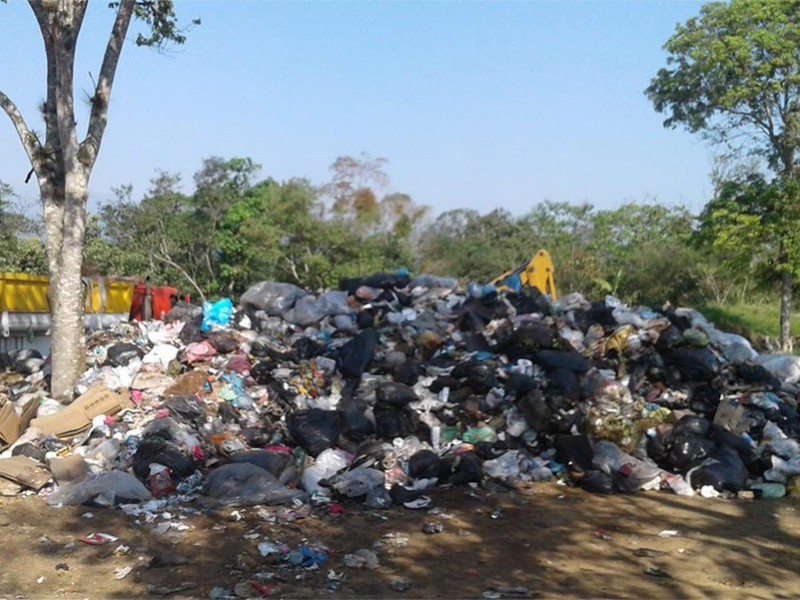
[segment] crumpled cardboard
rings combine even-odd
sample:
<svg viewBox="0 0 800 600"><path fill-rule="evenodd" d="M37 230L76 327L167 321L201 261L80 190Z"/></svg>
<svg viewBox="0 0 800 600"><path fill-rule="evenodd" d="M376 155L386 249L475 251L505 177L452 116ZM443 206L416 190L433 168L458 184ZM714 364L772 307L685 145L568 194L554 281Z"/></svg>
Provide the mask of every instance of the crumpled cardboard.
<svg viewBox="0 0 800 600"><path fill-rule="evenodd" d="M128 391L115 392L100 384L95 384L65 409L56 414L30 420L30 425L41 430L44 435L54 435L62 439L69 439L89 429L92 419L97 416L114 414L126 408L134 408Z"/></svg>
<svg viewBox="0 0 800 600"><path fill-rule="evenodd" d="M29 401L25 406L21 415L17 415L14 406L11 402L7 402L0 410L0 451L13 444L28 427L38 407L38 401L34 398Z"/></svg>
<svg viewBox="0 0 800 600"><path fill-rule="evenodd" d="M38 462L26 456L15 456L10 458L0 459L0 477L4 478L24 487L38 490L42 488L51 478L50 472Z"/></svg>

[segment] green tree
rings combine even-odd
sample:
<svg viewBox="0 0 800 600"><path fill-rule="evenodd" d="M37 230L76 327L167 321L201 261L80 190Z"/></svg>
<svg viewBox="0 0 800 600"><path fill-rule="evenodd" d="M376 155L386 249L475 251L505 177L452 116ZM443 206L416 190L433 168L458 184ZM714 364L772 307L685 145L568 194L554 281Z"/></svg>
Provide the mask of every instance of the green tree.
<svg viewBox="0 0 800 600"><path fill-rule="evenodd" d="M790 183L795 177L800 135L800 0L733 0L729 3L710 3L703 6L699 15L678 26L674 35L666 42L667 66L659 70L646 91L656 110L668 114L664 124L668 127L682 126L690 131L703 133L716 143L726 144L735 152L756 154L764 160L766 166L782 180L780 184L787 193L795 187ZM789 240L778 239L776 268L781 278L780 305L781 343L784 348L789 348L791 306L795 275L793 247ZM784 217L793 216L794 210L785 210ZM794 201L783 193L783 199ZM800 223L791 223L792 230Z"/></svg>
<svg viewBox="0 0 800 600"><path fill-rule="evenodd" d="M699 225L695 238L698 245L707 249L716 259L727 278L740 288L740 299L758 283L772 281L781 276L774 266L778 261L782 250L787 251L790 256L797 256L800 243L800 231L796 227L800 214L798 204L797 185L794 181L784 182L778 181L768 182L762 174L751 174L720 183L714 198L707 204L699 218ZM792 275L796 275L797 264L786 265L795 269Z"/></svg>
<svg viewBox="0 0 800 600"><path fill-rule="evenodd" d="M250 188L254 175L262 168L249 158L234 158L226 160L216 156L204 160L201 170L194 174L195 191L191 199L192 212L190 219L202 228L195 230L195 239L192 245L194 258L201 266L201 280L204 284L205 289L212 293L221 292L220 271L216 245L219 227L226 214L232 207ZM197 231L203 231L203 236L197 235Z"/></svg>
<svg viewBox="0 0 800 600"><path fill-rule="evenodd" d="M428 228L422 237L422 267L425 271L486 282L515 267L526 257L530 258L535 250L530 250L518 242L521 232L520 222L506 210L498 209L481 216L476 210L458 209L441 214Z"/></svg>
<svg viewBox="0 0 800 600"><path fill-rule="evenodd" d="M79 37L89 0L29 0L42 37L46 58L46 93L42 108L45 134L41 138L28 124L14 102L4 93L0 91L0 106L11 119L38 182L44 217L47 261L50 280L50 295L53 349L51 395L62 400L71 399L74 382L84 367L82 273L86 219L86 205L88 185L108 121L109 102L120 55L132 20L136 17L146 23L146 32L135 37L137 45L158 46L168 42L183 43L184 37L176 24L172 0L121 0L110 5L115 11L115 18L90 102L90 112L85 136L79 140L74 92L74 66Z"/></svg>
<svg viewBox="0 0 800 600"><path fill-rule="evenodd" d="M0 271L23 272L35 274L41 274L46 273L46 264L44 260L44 248L39 235L39 229L34 221L19 211L18 199L11 186L0 181Z"/></svg>
<svg viewBox="0 0 800 600"><path fill-rule="evenodd" d="M316 192L309 182L303 179L294 179L284 183L269 178L251 187L228 210L220 223L214 245L219 253L220 275L224 288L233 294L241 293L248 285L259 280L283 280L313 287L322 285L323 274L329 267L329 261L325 253L326 236L320 215L321 209Z"/></svg>
<svg viewBox="0 0 800 600"><path fill-rule="evenodd" d="M677 303L688 300L697 288L696 282L698 258L690 243L694 228L694 218L685 207L668 207L658 204L645 204L630 202L614 210L600 211L594 216L591 240L588 245L589 252L597 262L604 282L608 282L610 291L629 303L643 303L659 306L666 301Z"/></svg>

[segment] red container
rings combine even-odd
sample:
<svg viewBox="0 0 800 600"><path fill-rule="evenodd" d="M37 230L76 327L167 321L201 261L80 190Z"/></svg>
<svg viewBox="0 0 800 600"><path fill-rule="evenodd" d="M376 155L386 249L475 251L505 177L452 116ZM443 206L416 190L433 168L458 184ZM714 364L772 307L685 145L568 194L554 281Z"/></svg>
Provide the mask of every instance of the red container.
<svg viewBox="0 0 800 600"><path fill-rule="evenodd" d="M150 286L149 290L152 310L152 319L157 320L163 320L172 308L173 303L179 299L179 293L176 288L167 286ZM144 320L144 312L146 284L140 284L135 287L131 306L130 319L137 321Z"/></svg>

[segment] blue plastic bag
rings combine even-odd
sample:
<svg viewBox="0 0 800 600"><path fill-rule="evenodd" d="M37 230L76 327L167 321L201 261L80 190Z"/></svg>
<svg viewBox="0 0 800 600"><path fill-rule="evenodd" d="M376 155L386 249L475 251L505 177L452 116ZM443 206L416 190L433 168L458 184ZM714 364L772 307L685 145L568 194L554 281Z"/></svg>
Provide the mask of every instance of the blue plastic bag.
<svg viewBox="0 0 800 600"><path fill-rule="evenodd" d="M208 331L214 327L227 327L232 319L234 309L232 301L228 298L224 298L215 303L206 301L203 305L203 320L201 326L201 331Z"/></svg>

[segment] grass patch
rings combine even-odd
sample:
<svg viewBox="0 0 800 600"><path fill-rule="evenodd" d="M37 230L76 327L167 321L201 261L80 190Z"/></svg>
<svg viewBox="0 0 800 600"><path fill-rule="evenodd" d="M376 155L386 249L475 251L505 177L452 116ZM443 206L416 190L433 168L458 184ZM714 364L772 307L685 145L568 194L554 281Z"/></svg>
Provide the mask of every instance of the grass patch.
<svg viewBox="0 0 800 600"><path fill-rule="evenodd" d="M779 339L779 305L775 304L742 304L724 305L710 304L697 308L700 312L720 330L740 334L759 346L761 341L768 337L774 340ZM792 332L794 338L800 333L800 313L793 313L792 322Z"/></svg>

